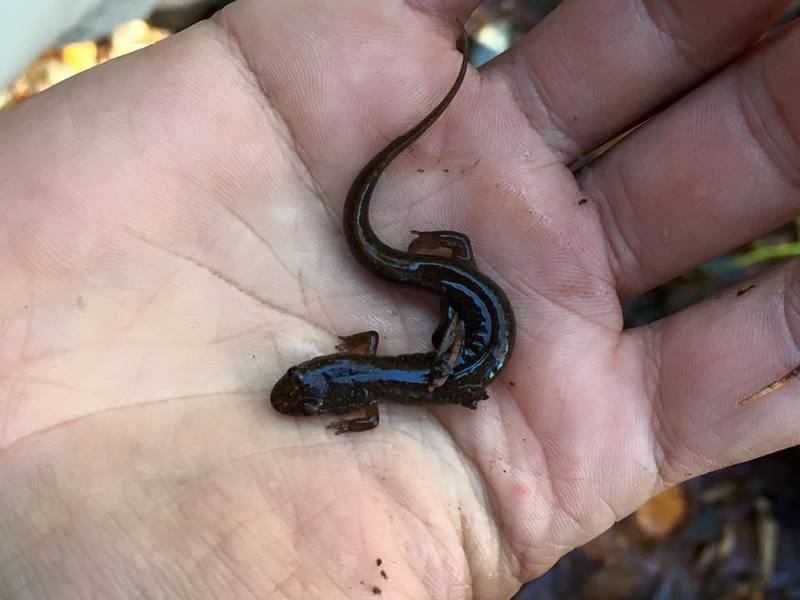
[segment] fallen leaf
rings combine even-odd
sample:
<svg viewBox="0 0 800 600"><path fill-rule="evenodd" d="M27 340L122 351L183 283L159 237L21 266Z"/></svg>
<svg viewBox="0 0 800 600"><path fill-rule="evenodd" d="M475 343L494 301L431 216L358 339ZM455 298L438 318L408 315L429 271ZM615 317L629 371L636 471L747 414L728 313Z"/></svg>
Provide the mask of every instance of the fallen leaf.
<svg viewBox="0 0 800 600"><path fill-rule="evenodd" d="M74 73L78 73L94 66L98 63L98 49L96 44L91 41L86 41L69 44L62 49L62 59L65 65Z"/></svg>
<svg viewBox="0 0 800 600"><path fill-rule="evenodd" d="M635 514L635 519L638 526L643 533L652 538L663 538L673 531L683 520L686 513L686 500L682 486L677 486L667 490L645 503Z"/></svg>

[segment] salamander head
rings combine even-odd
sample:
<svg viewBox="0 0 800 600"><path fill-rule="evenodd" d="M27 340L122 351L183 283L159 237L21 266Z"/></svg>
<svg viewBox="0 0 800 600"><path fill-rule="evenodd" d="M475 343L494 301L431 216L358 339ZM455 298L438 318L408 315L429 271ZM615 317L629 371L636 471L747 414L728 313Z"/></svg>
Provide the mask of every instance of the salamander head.
<svg viewBox="0 0 800 600"><path fill-rule="evenodd" d="M329 393L329 385L327 379L317 370L312 368L308 369L301 366L296 366L289 369L274 386L271 393L271 402L273 407L282 414L296 416L305 416L321 414L325 412L325 400Z"/></svg>

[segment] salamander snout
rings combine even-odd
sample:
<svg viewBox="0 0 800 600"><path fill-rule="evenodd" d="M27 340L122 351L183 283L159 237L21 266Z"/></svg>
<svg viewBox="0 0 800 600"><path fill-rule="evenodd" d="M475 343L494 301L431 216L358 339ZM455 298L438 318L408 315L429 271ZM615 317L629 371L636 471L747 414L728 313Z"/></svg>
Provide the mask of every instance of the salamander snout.
<svg viewBox="0 0 800 600"><path fill-rule="evenodd" d="M323 381L313 373L304 371L299 367L292 367L282 376L272 389L271 396L272 406L280 413L293 416L304 416L322 414L323 410L323 404L327 387Z"/></svg>

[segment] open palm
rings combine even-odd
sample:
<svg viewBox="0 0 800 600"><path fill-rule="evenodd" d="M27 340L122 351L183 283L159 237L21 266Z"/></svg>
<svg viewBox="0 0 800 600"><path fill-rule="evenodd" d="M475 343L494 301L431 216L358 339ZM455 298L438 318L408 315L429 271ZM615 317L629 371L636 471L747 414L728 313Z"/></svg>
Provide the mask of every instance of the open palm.
<svg viewBox="0 0 800 600"><path fill-rule="evenodd" d="M478 409L383 406L381 425L372 432L334 437L319 418L285 418L268 407L269 387L290 364L333 349L336 335L378 329L382 354L424 349L435 324L434 299L378 281L356 266L342 238L340 211L351 178L381 146L419 120L450 87L458 67L456 16L464 20L477 2L433 0L426 3L289 0L241 0L207 23L69 81L0 116L0 274L0 597L339 598L501 598L662 489L690 477L799 442L800 412L794 383L751 403L743 400L800 363L796 265L782 265L743 295L735 289L648 327L623 332L620 303L793 217L799 211L800 29L793 26L721 70L756 41L785 4L784 0L639 2L568 0L516 47L479 72L472 70L449 110L385 175L377 191L372 221L384 241L404 248L411 229L457 229L471 236L479 266L507 291L517 315L517 345L512 360ZM575 178L566 165L695 87Z"/></svg>

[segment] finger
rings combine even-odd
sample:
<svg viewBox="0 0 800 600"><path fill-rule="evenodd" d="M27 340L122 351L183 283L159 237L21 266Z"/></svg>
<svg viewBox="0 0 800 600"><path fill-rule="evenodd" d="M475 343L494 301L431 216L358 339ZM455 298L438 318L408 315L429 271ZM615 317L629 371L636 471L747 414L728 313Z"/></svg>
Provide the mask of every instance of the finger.
<svg viewBox="0 0 800 600"><path fill-rule="evenodd" d="M699 474L769 453L800 442L800 379L789 379L780 389L762 396L753 396L766 386L791 372L800 362L800 262L795 261L775 270L761 279L732 289L687 310L649 326L627 332L628 339L647 349L655 377L651 418L654 447L661 466L660 473L666 484L671 484Z"/></svg>
<svg viewBox="0 0 800 600"><path fill-rule="evenodd" d="M755 42L781 12L787 0L673 0L669 2L633 0L568 0L558 7L520 43L484 70L487 77L498 76L517 82L518 99L534 126L567 163L581 153L595 148L638 121L656 107L700 81Z"/></svg>
<svg viewBox="0 0 800 600"><path fill-rule="evenodd" d="M642 127L578 176L585 193L600 200L597 204L611 250L612 267L621 297L632 297L677 275L692 266L739 245L791 219L800 209L800 73L796 66L800 57L800 24L796 24L686 98Z"/></svg>

